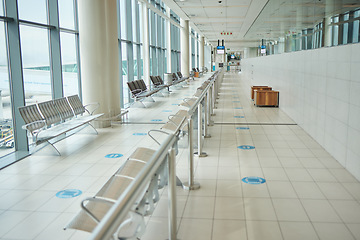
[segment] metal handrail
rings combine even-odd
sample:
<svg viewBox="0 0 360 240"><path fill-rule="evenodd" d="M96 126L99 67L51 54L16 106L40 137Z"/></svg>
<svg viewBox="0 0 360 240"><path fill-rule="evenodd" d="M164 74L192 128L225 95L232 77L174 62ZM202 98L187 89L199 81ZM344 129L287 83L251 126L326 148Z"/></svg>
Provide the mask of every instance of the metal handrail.
<svg viewBox="0 0 360 240"><path fill-rule="evenodd" d="M117 230L120 225L125 219L127 215L134 203L138 198L143 191L152 176L156 171L165 159L168 154L168 150L171 149L177 140L177 135L179 134L181 126L182 126L186 118L184 117L174 133L169 135L165 140L160 146L160 147L147 163L142 170L141 170L136 178L128 187L116 202L107 213L99 224L97 225L89 239L95 240L99 240L110 239Z"/></svg>
<svg viewBox="0 0 360 240"><path fill-rule="evenodd" d="M212 78L211 81L202 92L200 96L197 99L194 104L190 107L188 111L189 115L193 115L193 114L196 110L198 106L205 96L207 94L208 90L215 81L217 76L219 72L219 70L213 74L211 78Z"/></svg>

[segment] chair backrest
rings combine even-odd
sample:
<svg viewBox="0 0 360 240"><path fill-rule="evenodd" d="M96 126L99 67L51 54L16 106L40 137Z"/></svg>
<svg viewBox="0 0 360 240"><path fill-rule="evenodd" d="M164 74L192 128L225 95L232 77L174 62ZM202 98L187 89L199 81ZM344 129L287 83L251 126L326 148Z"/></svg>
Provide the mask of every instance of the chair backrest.
<svg viewBox="0 0 360 240"><path fill-rule="evenodd" d="M72 109L68 102L68 100L64 97L62 98L56 99L54 100L54 104L58 111L60 115L62 120L64 121L70 118L74 117L74 114Z"/></svg>
<svg viewBox="0 0 360 240"><path fill-rule="evenodd" d="M177 80L178 78L177 74L175 73L173 73L172 76L173 76L173 80Z"/></svg>
<svg viewBox="0 0 360 240"><path fill-rule="evenodd" d="M147 89L147 87L143 79L138 79L140 80L137 80L139 84L140 88L142 91L146 91Z"/></svg>
<svg viewBox="0 0 360 240"><path fill-rule="evenodd" d="M151 82L152 80L153 85L158 86L156 85L160 85L158 81L157 76L150 76Z"/></svg>
<svg viewBox="0 0 360 240"><path fill-rule="evenodd" d="M81 102L81 101L78 95L72 95L67 97L69 103L75 115L79 115L85 113L85 108Z"/></svg>
<svg viewBox="0 0 360 240"><path fill-rule="evenodd" d="M19 111L25 123L26 124L35 123L28 126L27 129L31 132L35 130L39 129L45 126L45 122L40 122L44 120L36 104L35 104L27 106L19 107Z"/></svg>
<svg viewBox="0 0 360 240"><path fill-rule="evenodd" d="M200 72L199 68L196 68L196 72Z"/></svg>
<svg viewBox="0 0 360 240"><path fill-rule="evenodd" d="M158 80L159 85L163 85L164 83L164 82L161 77L162 76L156 76L157 82Z"/></svg>
<svg viewBox="0 0 360 240"><path fill-rule="evenodd" d="M37 104L41 112L45 119L46 123L48 126L54 124L54 123L58 123L62 120L61 119L60 115L54 104L53 100L48 101Z"/></svg>
<svg viewBox="0 0 360 240"><path fill-rule="evenodd" d="M131 82L127 82L128 87L132 95L135 95L141 92L141 90L140 90L135 86L135 82L133 81L129 81Z"/></svg>
<svg viewBox="0 0 360 240"><path fill-rule="evenodd" d="M180 72L181 71L177 72L177 74L181 79L183 77L182 73Z"/></svg>
<svg viewBox="0 0 360 240"><path fill-rule="evenodd" d="M134 80L136 81L133 81L134 87L135 85L135 89L139 91L139 92L143 90L142 89L138 80Z"/></svg>

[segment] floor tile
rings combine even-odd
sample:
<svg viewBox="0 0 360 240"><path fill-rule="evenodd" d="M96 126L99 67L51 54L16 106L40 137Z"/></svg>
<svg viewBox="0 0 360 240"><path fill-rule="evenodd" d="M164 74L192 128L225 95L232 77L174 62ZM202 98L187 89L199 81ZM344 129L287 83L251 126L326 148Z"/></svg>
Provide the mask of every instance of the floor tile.
<svg viewBox="0 0 360 240"><path fill-rule="evenodd" d="M309 217L312 222L333 222L337 223L342 222L342 221L339 216L327 200L311 200L305 199L301 201Z"/></svg>
<svg viewBox="0 0 360 240"><path fill-rule="evenodd" d="M244 198L245 210L246 219L249 220L256 220L273 221L277 220L274 208L272 203L270 199L268 198Z"/></svg>
<svg viewBox="0 0 360 240"><path fill-rule="evenodd" d="M333 207L337 213L345 223L360 223L360 205L357 201L343 200L330 200L330 203Z"/></svg>
<svg viewBox="0 0 360 240"><path fill-rule="evenodd" d="M279 240L283 239L281 233L278 222L266 221L246 221L248 237L249 240L261 240L265 239L270 240Z"/></svg>
<svg viewBox="0 0 360 240"><path fill-rule="evenodd" d="M354 238L350 231L347 229L346 225L342 224L332 223L313 223L316 231L321 239L334 240L339 240L337 239L346 240L354 240Z"/></svg>
<svg viewBox="0 0 360 240"><path fill-rule="evenodd" d="M210 219L189 219L183 218L181 222L179 230L177 235L178 239L184 239L211 240L212 230L212 220Z"/></svg>
<svg viewBox="0 0 360 240"><path fill-rule="evenodd" d="M282 234L284 238L284 240L305 240L303 239L310 240L318 240L319 238L313 227L311 223L307 222L280 222L280 226Z"/></svg>
<svg viewBox="0 0 360 240"><path fill-rule="evenodd" d="M215 219L213 223L213 229L212 238L213 240L218 239L230 240L247 239L246 226L246 225L245 221L237 220L219 220Z"/></svg>
<svg viewBox="0 0 360 240"><path fill-rule="evenodd" d="M325 197L324 195L318 186L315 182L292 182L292 184L297 194L300 199L325 199Z"/></svg>
<svg viewBox="0 0 360 240"><path fill-rule="evenodd" d="M215 198L213 197L201 197L189 196L185 209L183 217L186 218L203 218L212 219L214 215L214 210Z"/></svg>
<svg viewBox="0 0 360 240"><path fill-rule="evenodd" d="M301 203L298 199L272 199L273 203L277 217L279 221L309 221L309 219Z"/></svg>
<svg viewBox="0 0 360 240"><path fill-rule="evenodd" d="M245 220L244 204L244 200L242 198L228 197L218 197L216 198L215 207L215 211L214 218L216 219L241 220Z"/></svg>

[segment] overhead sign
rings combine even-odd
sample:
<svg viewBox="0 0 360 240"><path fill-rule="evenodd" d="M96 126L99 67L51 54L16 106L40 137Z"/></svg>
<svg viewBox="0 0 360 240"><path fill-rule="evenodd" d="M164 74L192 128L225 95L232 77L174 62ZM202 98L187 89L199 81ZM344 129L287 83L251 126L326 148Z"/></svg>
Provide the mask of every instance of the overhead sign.
<svg viewBox="0 0 360 240"><path fill-rule="evenodd" d="M217 46L217 49L220 50L225 50L225 46Z"/></svg>

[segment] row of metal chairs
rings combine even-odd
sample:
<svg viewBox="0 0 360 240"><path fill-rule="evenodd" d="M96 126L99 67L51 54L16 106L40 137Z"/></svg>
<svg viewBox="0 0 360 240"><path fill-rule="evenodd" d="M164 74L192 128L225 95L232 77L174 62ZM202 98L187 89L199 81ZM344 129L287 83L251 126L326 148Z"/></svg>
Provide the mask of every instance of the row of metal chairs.
<svg viewBox="0 0 360 240"><path fill-rule="evenodd" d="M85 125L93 126L89 123L104 114L93 114L96 108L91 112L82 104L78 95L74 95L57 99L21 107L19 109L20 114L26 124L21 128L26 129L28 134L32 139L34 145L36 146L42 143L47 142L61 155L50 140ZM89 114L84 115L85 111Z"/></svg>

